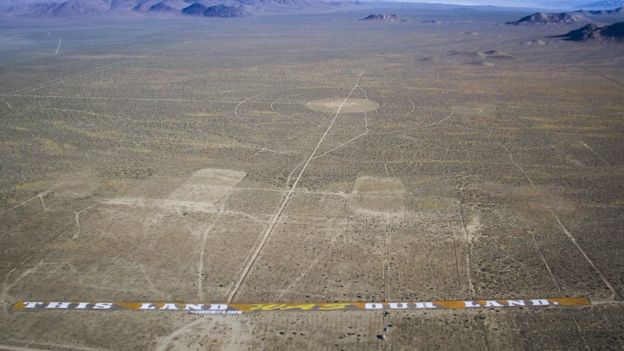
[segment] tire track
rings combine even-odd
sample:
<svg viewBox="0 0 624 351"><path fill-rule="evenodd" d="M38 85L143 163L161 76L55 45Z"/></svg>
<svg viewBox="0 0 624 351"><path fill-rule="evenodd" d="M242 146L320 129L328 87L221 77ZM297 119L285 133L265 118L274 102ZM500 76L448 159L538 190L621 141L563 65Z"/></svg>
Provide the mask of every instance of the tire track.
<svg viewBox="0 0 624 351"><path fill-rule="evenodd" d="M61 49L62 42L61 38L54 36L51 32L47 31L46 32L51 39L57 40L57 46L55 51L54 54L57 55L60 53L60 49Z"/></svg>
<svg viewBox="0 0 624 351"><path fill-rule="evenodd" d="M584 258L585 260L592 268L611 292L612 294L610 299L623 299L614 287L607 279L599 268L595 264L593 260L589 256L580 245L577 240L568 229L564 226L556 212L549 206L545 205L544 207L557 223L563 232L573 244ZM502 146L508 154L511 162L523 175L530 185L538 194L542 195L542 192L537 187L533 181L524 170L521 165L516 162L510 150L504 144Z"/></svg>
<svg viewBox="0 0 624 351"><path fill-rule="evenodd" d="M306 160L296 179L286 195L282 199L280 205L274 213L270 222L263 234L259 243L252 252L248 260L240 274L238 279L233 286L226 302L231 302L236 296L263 248L271 235L281 215L296 189L301 178L323 142L329 133L344 106L359 86L362 75L364 74L365 66L363 71L359 74L355 83L347 96L338 108L332 120L315 147Z"/></svg>

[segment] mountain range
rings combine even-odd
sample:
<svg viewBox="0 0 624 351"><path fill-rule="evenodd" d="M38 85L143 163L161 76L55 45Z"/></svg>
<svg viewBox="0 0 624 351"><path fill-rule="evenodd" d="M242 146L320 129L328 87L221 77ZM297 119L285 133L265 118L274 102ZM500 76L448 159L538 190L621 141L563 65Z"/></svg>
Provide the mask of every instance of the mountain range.
<svg viewBox="0 0 624 351"><path fill-rule="evenodd" d="M599 0L601 1L596 1L580 5L578 8L587 9L592 9L590 10L596 9L601 10L618 8L619 7L624 7L624 0Z"/></svg>
<svg viewBox="0 0 624 351"><path fill-rule="evenodd" d="M333 2L318 0L57 0L38 0L41 2L21 1L14 1L8 6L0 7L0 14L14 17L27 18L59 18L84 17L102 15L156 15L177 16L234 17L243 17L251 14L288 12L325 11L348 6L355 6L358 2Z"/></svg>
<svg viewBox="0 0 624 351"><path fill-rule="evenodd" d="M607 9L599 10L582 10L573 12L579 14L584 15L620 15L624 14L624 7L620 7L612 10L605 10Z"/></svg>

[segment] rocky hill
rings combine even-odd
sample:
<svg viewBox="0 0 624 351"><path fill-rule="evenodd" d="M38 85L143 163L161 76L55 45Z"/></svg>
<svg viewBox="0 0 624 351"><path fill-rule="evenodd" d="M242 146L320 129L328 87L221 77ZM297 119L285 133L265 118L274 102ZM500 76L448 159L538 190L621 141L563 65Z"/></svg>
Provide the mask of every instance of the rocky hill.
<svg viewBox="0 0 624 351"><path fill-rule="evenodd" d="M513 25L549 25L572 24L586 23L590 22L586 17L580 14L562 13L545 13L539 12L522 18L516 21L508 22L506 24Z"/></svg>
<svg viewBox="0 0 624 351"><path fill-rule="evenodd" d="M571 41L579 41L583 42L587 41L610 42L624 42L624 22L620 22L614 24L600 27L594 24L589 24L581 28L569 32L561 37Z"/></svg>
<svg viewBox="0 0 624 351"><path fill-rule="evenodd" d="M202 16L209 17L231 18L236 17L244 17L250 14L241 8L222 5L212 6L207 8Z"/></svg>
<svg viewBox="0 0 624 351"><path fill-rule="evenodd" d="M178 14L183 8L188 6L188 4L182 0L141 0L131 9L136 12L146 13L169 14Z"/></svg>
<svg viewBox="0 0 624 351"><path fill-rule="evenodd" d="M208 9L207 8L206 6L200 3L194 3L189 6L181 10L181 14L185 15L196 16L203 16L204 12Z"/></svg>
<svg viewBox="0 0 624 351"><path fill-rule="evenodd" d="M361 21L376 22L403 22L407 21L394 14L389 15L387 14L372 14L360 19Z"/></svg>

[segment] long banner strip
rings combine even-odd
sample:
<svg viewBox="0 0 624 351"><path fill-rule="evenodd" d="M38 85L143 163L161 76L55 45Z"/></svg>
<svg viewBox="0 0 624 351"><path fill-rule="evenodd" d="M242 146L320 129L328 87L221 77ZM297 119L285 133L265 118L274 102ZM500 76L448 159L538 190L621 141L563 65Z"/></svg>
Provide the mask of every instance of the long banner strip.
<svg viewBox="0 0 624 351"><path fill-rule="evenodd" d="M56 311L61 310L84 311L180 311L189 313L213 315L232 315L270 311L381 311L417 310L428 309L483 309L506 308L562 308L591 306L590 300L585 297L562 297L558 298L487 300L438 300L422 302L350 302L328 303L259 303L251 304L233 303L229 304L219 303L208 303L156 302L87 302L73 301L69 302L49 301L18 301L12 307L14 312L37 311Z"/></svg>

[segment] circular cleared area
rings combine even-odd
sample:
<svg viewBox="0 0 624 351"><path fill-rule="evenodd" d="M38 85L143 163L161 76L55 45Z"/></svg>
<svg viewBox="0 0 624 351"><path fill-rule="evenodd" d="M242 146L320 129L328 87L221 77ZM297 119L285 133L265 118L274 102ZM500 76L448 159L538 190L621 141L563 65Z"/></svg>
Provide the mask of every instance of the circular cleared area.
<svg viewBox="0 0 624 351"><path fill-rule="evenodd" d="M345 98L329 98L327 99L314 100L306 103L306 107L312 110L316 111L332 113L337 113L340 108L340 113L359 113L372 111L379 108L379 103L366 99L350 98L345 102Z"/></svg>

